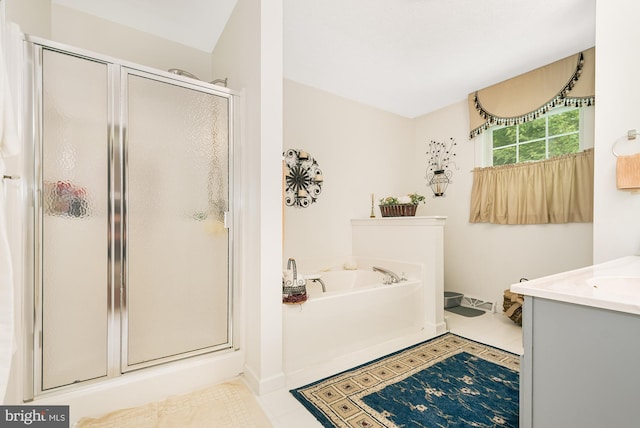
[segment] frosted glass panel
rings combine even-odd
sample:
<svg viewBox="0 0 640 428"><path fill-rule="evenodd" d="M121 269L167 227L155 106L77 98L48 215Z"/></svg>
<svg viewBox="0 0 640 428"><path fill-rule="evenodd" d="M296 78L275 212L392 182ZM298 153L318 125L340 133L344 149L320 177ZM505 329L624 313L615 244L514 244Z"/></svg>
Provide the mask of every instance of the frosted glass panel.
<svg viewBox="0 0 640 428"><path fill-rule="evenodd" d="M228 343L229 284L228 279L228 232L223 223L228 203L228 100L223 97L200 92L139 76L128 75L128 122L126 191L127 281L127 330L128 364L133 365Z"/></svg>
<svg viewBox="0 0 640 428"><path fill-rule="evenodd" d="M42 221L41 265L42 269L42 390L107 375L108 245L108 180L107 67L103 64L52 51L43 50L43 118L41 215Z"/></svg>

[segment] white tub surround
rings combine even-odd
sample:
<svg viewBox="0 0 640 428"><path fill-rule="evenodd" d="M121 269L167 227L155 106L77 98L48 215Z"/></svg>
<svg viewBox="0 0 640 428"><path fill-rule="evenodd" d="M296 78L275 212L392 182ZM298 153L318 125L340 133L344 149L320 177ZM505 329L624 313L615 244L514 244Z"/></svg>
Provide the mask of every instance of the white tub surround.
<svg viewBox="0 0 640 428"><path fill-rule="evenodd" d="M381 258L423 264L425 267L423 280L425 291L425 298L424 327L426 332L434 336L447 331L444 319L444 255L443 240L446 217L442 216L418 216L416 217L388 217L382 218L352 219L352 253L354 257Z"/></svg>
<svg viewBox="0 0 640 428"><path fill-rule="evenodd" d="M628 256L599 264L511 285L511 291L529 296L617 311L640 315L640 256Z"/></svg>
<svg viewBox="0 0 640 428"><path fill-rule="evenodd" d="M640 329L640 256L630 256L591 266L512 285L511 291L525 295L523 318L523 336L524 352L520 374L520 426L524 428L558 426L572 426L584 428L599 428L605 426L631 426L637 419L637 386L640 382L637 357L640 353L640 344L637 339L637 333Z"/></svg>
<svg viewBox="0 0 640 428"><path fill-rule="evenodd" d="M328 270L321 268L311 277L319 276L326 285L326 292L322 291L320 284L307 284L308 300L300 305L283 304L284 370L287 375L332 360L341 360L363 351L405 336L422 334L424 329L425 288L421 279L424 269L422 265L383 260L352 259L346 264L356 266L359 269L342 269L342 264ZM390 284L382 284L383 274L373 271L372 266L379 266L406 276L406 280Z"/></svg>

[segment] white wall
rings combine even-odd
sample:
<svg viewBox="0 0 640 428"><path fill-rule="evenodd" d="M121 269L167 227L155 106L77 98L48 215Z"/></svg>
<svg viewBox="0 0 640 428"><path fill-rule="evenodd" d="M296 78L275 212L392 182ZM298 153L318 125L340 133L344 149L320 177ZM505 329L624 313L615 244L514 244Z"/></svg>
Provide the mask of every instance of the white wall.
<svg viewBox="0 0 640 428"><path fill-rule="evenodd" d="M35 35L46 38L50 38L51 28L51 0L4 0L6 7L6 11L7 21L12 21L20 24L20 28L23 33Z"/></svg>
<svg viewBox="0 0 640 428"><path fill-rule="evenodd" d="M187 70L205 80L212 80L211 54L168 40L164 39L112 22L56 4L51 4L51 0L7 0L7 17L18 24L24 33L131 62L164 70L171 68L181 68Z"/></svg>
<svg viewBox="0 0 640 428"><path fill-rule="evenodd" d="M285 257L308 258L349 255L351 248L349 219L368 217L370 213L370 193L376 193L375 215L380 216L376 201L381 196L417 192L427 196L426 204L420 206L417 215L443 215L447 217L444 242L445 260L445 289L492 302L501 302L503 291L522 277L534 278L591 264L592 224L511 226L468 223L472 175L476 155L474 142L468 140L468 106L465 100L419 118L408 119L368 107L285 79L285 148L300 148L310 152L319 163L325 179L323 190L317 203L306 209L286 207L285 212ZM434 198L425 178L427 165L427 147L430 140L444 141L451 137L456 140L455 153L456 168L444 198Z"/></svg>
<svg viewBox="0 0 640 428"><path fill-rule="evenodd" d="M211 59L211 53L205 52L165 39L160 38L137 30L62 6L54 4L51 7L51 40L133 62L166 71L171 68L179 68L184 69L207 81L212 80Z"/></svg>
<svg viewBox="0 0 640 428"><path fill-rule="evenodd" d="M620 0L612 2L602 0L596 3L596 90L595 167L597 173L594 188L595 201L594 218L594 262L601 262L623 256L640 253L640 195L617 190L615 176L615 158L612 154L611 148L617 139L625 136L629 129L640 129L640 79L638 75L640 68L640 57L636 53L640 45L640 26L633 23L633 19L640 15L640 3L636 0ZM635 142L640 146L640 138Z"/></svg>
<svg viewBox="0 0 640 428"><path fill-rule="evenodd" d="M247 357L244 375L256 393L268 392L284 385L282 366L282 311L281 276L282 226L281 189L282 117L282 0L239 0L214 51L213 66L217 75L229 76L229 86L244 90L244 133L241 137L239 174L242 185L240 232L240 275L246 320L245 328Z"/></svg>
<svg viewBox="0 0 640 428"><path fill-rule="evenodd" d="M375 194L375 216L380 217L377 200L385 196L393 196L416 192L426 194L424 186L412 187L409 174L412 165L413 129L411 120L333 95L286 79L284 85L284 149L301 149L307 151L318 163L323 173L324 183L317 202L306 208L285 207L285 238L284 257L305 258L347 256L351 255L351 233L350 218L368 218L371 211L371 193Z"/></svg>
<svg viewBox="0 0 640 428"><path fill-rule="evenodd" d="M446 215L445 238L445 288L490 300L501 300L503 290L521 277L533 278L637 252L640 246L640 196L615 190L615 159L610 155L612 143L629 129L640 129L639 117L640 81L637 77L640 57L632 54L640 39L640 26L627 24L629 16L639 16L640 4L634 0L621 0L617 2L598 1L596 15L596 56L595 203L594 224L541 225L537 226L503 226L468 223L469 200L475 147L467 139L468 126L466 100L412 121L392 115L289 81L285 81L284 148L303 148L312 153L323 169L325 183L318 203L307 209L285 208L285 257L310 257L345 254L350 251L348 219L369 216L370 193L375 192L376 197L413 191L428 194L424 178L426 145L430 139L443 139L453 136L458 142L458 166L445 199L428 199L427 205L419 207L418 215ZM406 153L413 153L415 166L407 172ZM407 144L407 139L413 139L413 146Z"/></svg>
<svg viewBox="0 0 640 428"><path fill-rule="evenodd" d="M430 140L444 141L451 137L456 140L455 155L457 169L453 169L452 182L447 189L446 197L429 199L426 206L428 215L447 215L447 223L445 227L445 289L489 301L502 303L502 292L522 277L530 279L567 270L585 266L591 263L592 233L592 223L575 223L555 225L513 225L473 224L469 222L470 199L477 147L474 140L468 140L468 106L466 98L457 103L416 119L415 159L416 183L424 183L427 147Z"/></svg>

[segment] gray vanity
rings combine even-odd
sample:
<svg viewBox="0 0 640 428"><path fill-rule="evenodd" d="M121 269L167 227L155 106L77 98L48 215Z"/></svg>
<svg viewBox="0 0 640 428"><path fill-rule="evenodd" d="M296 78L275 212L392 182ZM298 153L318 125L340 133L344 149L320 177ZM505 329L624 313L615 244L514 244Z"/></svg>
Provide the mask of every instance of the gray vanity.
<svg viewBox="0 0 640 428"><path fill-rule="evenodd" d="M588 267L512 285L511 291L525 295L523 318L523 334L524 354L522 360L520 394L520 427L551 428L623 428L640 426L640 256L631 256Z"/></svg>

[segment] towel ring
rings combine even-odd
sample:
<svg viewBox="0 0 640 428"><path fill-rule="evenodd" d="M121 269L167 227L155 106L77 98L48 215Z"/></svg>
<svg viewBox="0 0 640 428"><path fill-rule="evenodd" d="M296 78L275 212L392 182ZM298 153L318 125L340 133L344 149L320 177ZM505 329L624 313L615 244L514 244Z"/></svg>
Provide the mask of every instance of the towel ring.
<svg viewBox="0 0 640 428"><path fill-rule="evenodd" d="M627 141L636 139L636 136L640 135L635 129L630 129L632 130L628 130L626 137ZM620 155L615 151L616 145L625 137L619 137L614 143L612 147L612 152L615 157L617 157Z"/></svg>

